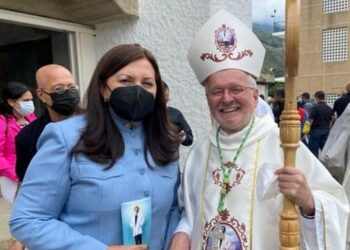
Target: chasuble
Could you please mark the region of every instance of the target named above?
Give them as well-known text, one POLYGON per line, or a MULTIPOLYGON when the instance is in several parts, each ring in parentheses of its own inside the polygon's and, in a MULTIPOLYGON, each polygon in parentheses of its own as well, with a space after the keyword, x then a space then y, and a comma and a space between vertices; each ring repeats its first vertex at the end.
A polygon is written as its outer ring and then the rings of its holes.
MULTIPOLYGON (((222 189, 225 185, 216 140, 217 127, 214 127, 208 136, 191 150, 184 170, 182 185, 179 191, 179 199, 183 209, 182 218, 177 231, 183 231, 189 234, 191 241, 191 250, 209 250, 213 249, 222 250, 244 250, 248 249, 261 250, 270 250, 279 249, 279 223, 283 197, 279 192, 275 198, 262 201, 257 200, 256 190, 257 172, 262 165, 268 163, 278 168, 283 166, 283 153, 278 128, 269 115, 260 117, 255 115, 255 123, 238 156, 230 174, 228 192, 225 197, 222 213, 218 214, 218 206, 222 189)), ((300 215, 300 249, 345 249, 346 230, 349 208, 346 194, 342 186, 335 181, 325 168, 301 142, 296 154, 296 167, 302 170, 312 191, 315 203, 315 218, 306 218, 300 215)), ((228 163, 234 157, 250 125, 236 134, 228 134, 221 130, 218 135, 223 162, 228 163)))

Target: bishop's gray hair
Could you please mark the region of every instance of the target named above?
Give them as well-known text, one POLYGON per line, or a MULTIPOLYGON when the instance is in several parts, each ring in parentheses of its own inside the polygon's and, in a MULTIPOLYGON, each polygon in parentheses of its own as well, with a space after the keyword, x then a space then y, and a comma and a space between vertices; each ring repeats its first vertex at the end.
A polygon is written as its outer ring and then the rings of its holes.
POLYGON ((257 89, 257 83, 255 79, 252 75, 248 74, 247 78, 248 84, 249 86, 254 88, 257 89))
MULTIPOLYGON (((247 80, 248 86, 254 88, 254 89, 258 89, 257 87, 257 83, 254 77, 250 74, 246 73, 247 75, 247 80)), ((207 86, 208 78, 210 77, 208 77, 200 83, 202 84, 200 85, 204 86, 206 95, 207 93, 207 86)))

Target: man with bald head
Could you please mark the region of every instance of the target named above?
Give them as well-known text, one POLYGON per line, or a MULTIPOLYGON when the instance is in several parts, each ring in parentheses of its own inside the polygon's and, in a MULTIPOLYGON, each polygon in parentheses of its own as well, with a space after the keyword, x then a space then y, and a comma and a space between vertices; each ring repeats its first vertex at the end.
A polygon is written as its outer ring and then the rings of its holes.
POLYGON ((17 156, 16 169, 16 173, 20 181, 23 181, 24 176, 28 166, 36 151, 36 144, 39 137, 44 128, 48 123, 60 121, 73 115, 77 110, 80 99, 79 96, 79 89, 71 72, 61 65, 54 64, 50 64, 42 67, 37 70, 36 75, 37 86, 36 93, 41 102, 45 104, 46 108, 43 114, 34 122, 22 129, 16 137, 16 152, 17 156))

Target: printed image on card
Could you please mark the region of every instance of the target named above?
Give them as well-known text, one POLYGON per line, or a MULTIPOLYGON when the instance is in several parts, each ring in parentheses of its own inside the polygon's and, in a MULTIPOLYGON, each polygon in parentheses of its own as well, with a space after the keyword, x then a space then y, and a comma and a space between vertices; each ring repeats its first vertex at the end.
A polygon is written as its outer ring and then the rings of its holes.
POLYGON ((123 241, 123 245, 139 245, 144 244, 149 245, 150 241, 151 233, 151 215, 152 217, 151 208, 151 199, 149 196, 148 198, 122 203, 121 208, 122 223, 123 241))

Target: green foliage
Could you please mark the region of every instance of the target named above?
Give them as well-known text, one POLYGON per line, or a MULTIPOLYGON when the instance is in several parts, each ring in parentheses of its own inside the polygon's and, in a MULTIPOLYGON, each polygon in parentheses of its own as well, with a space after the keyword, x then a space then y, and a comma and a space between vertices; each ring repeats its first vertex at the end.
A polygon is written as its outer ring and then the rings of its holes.
POLYGON ((263 30, 257 27, 253 27, 253 32, 257 35, 261 42, 265 45, 276 48, 283 48, 284 44, 282 39, 272 36, 272 35, 271 31, 263 30))
POLYGON ((280 77, 284 76, 284 43, 282 39, 272 36, 272 30, 263 25, 255 24, 254 23, 253 28, 254 32, 263 44, 266 50, 266 53, 264 62, 262 72, 266 74, 273 75, 276 77, 280 77))
POLYGON ((274 95, 275 90, 280 88, 284 88, 285 87, 285 83, 281 82, 276 82, 272 83, 269 83, 268 88, 268 95, 273 97, 274 95))

